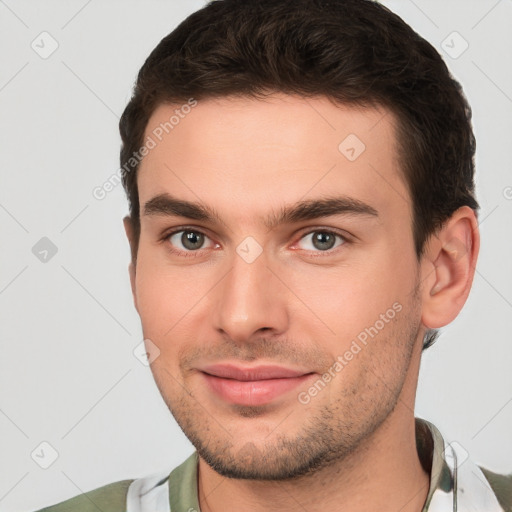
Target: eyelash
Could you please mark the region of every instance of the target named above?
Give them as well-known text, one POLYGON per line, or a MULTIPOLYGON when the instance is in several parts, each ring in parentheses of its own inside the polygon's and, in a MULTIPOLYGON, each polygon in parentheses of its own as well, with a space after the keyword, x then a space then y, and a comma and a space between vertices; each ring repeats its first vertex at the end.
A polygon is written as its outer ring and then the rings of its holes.
MULTIPOLYGON (((324 233, 331 234, 342 239, 342 243, 331 249, 324 251, 308 251, 312 257, 319 257, 330 256, 343 246, 351 242, 348 236, 331 229, 321 228, 315 228, 303 233, 298 240, 299 242, 308 235, 315 233, 324 233)), ((188 231, 201 234, 208 238, 211 238, 201 230, 191 226, 181 226, 183 227, 176 228, 172 231, 165 234, 161 237, 160 242, 164 243, 169 241, 170 237, 178 233, 186 232, 188 231)), ((188 258, 198 257, 202 255, 203 249, 198 249, 194 251, 185 251, 176 249, 171 246, 170 243, 166 243, 166 249, 173 254, 188 258)))

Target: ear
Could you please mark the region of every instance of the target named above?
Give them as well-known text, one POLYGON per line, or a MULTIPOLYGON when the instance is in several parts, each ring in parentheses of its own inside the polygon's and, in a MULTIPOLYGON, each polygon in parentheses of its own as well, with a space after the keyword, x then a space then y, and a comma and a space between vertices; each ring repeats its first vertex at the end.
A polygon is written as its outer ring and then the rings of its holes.
POLYGON ((445 222, 440 230, 430 237, 422 258, 422 297, 423 301, 422 322, 428 328, 436 329, 445 326, 455 319, 465 303, 472 285, 480 243, 480 237, 475 212, 467 206, 460 208, 445 222))
POLYGON ((137 311, 138 311, 137 299, 136 290, 136 252, 137 250, 135 238, 133 222, 130 216, 126 215, 123 219, 123 222, 126 234, 129 242, 131 254, 131 260, 128 267, 131 287, 134 304, 137 311))

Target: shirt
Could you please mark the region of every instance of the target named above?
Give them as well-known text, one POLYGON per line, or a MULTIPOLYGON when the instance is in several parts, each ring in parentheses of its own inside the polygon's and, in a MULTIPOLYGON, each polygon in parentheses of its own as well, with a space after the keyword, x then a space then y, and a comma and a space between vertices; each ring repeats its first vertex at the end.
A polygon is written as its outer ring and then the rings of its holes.
MULTIPOLYGON (((431 423, 423 419, 415 418, 417 448, 421 463, 430 476, 430 483, 426 501, 421 512, 512 512, 512 474, 504 475, 493 472, 474 463, 459 443, 446 443, 438 429, 431 423)), ((42 509, 38 512, 120 512, 200 512, 197 491, 197 478, 198 454, 195 452, 173 471, 150 475, 146 477, 116 482, 85 493, 55 505, 42 509)))

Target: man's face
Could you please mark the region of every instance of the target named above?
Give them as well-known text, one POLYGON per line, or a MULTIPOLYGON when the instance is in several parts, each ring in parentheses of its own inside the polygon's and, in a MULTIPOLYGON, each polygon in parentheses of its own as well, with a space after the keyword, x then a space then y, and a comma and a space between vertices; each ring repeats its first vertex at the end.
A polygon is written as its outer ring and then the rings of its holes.
POLYGON ((158 143, 141 162, 138 178, 141 215, 141 230, 133 292, 145 335, 161 352, 150 366, 164 400, 200 455, 222 475, 244 478, 283 478, 301 475, 350 453, 376 430, 402 400, 410 404, 417 366, 422 338, 419 268, 413 244, 410 196, 396 160, 393 116, 384 110, 337 107, 324 98, 307 99, 279 94, 265 100, 225 98, 201 101, 169 128, 169 120, 181 105, 161 105, 151 118, 145 133, 158 143), (208 217, 181 203, 165 203, 166 194, 174 200, 202 205, 208 217))

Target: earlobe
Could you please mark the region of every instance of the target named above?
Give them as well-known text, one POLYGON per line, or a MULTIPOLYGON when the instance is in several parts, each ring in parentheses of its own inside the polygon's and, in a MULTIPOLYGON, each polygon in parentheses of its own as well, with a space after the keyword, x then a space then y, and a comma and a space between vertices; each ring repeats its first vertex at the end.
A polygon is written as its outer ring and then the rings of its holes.
POLYGON ((131 254, 131 260, 128 267, 130 282, 134 304, 137 311, 138 311, 137 299, 136 290, 136 265, 134 261, 135 248, 135 244, 133 224, 132 220, 129 216, 125 216, 123 219, 124 228, 129 242, 131 254))
POLYGON ((128 267, 129 274, 132 293, 132 296, 135 308, 138 313, 138 307, 137 300, 135 274, 135 266, 132 261, 131 261, 128 267))
POLYGON ((470 291, 474 275, 479 246, 479 235, 477 222, 475 214, 471 208, 465 206, 458 209, 436 234, 431 236, 424 258, 429 263, 428 268, 429 275, 424 276, 422 319, 424 325, 428 328, 436 329, 446 325, 455 319, 466 301, 470 291))

